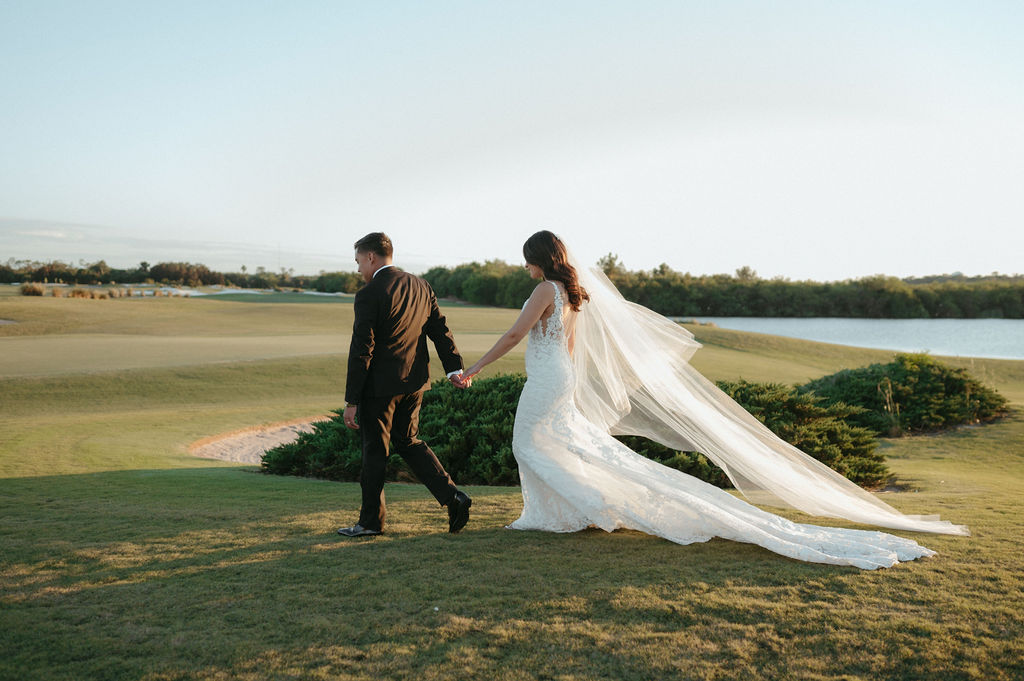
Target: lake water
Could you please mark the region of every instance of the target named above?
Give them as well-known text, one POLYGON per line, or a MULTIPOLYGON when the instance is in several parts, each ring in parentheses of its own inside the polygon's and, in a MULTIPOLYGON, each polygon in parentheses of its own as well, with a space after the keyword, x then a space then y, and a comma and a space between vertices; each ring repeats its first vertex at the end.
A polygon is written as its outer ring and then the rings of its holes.
POLYGON ((763 333, 852 346, 912 352, 927 352, 935 355, 1019 359, 1024 359, 1024 320, 990 319, 898 319, 697 317, 698 321, 714 323, 722 328, 763 333))

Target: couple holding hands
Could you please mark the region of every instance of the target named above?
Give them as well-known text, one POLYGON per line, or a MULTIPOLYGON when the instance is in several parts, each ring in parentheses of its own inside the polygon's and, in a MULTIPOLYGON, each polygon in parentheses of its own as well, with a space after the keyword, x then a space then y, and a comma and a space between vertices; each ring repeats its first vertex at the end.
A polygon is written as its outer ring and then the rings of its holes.
POLYGON ((907 516, 780 439, 692 368, 687 360, 700 346, 683 327, 623 298, 600 270, 580 266, 555 234, 543 230, 532 235, 522 247, 527 270, 539 282, 513 326, 467 370, 428 282, 393 267, 393 244, 383 232, 372 233, 355 242, 355 260, 366 285, 355 294, 353 331, 348 363, 344 423, 360 432, 362 441, 361 508, 357 524, 337 530, 347 537, 380 535, 385 521, 384 478, 389 447, 395 450, 441 505, 447 507, 450 533, 460 532, 468 522, 472 499, 458 488, 427 444, 418 438, 419 409, 429 381, 427 338, 433 343, 450 382, 467 389, 478 372, 529 337, 525 358, 527 379, 516 410, 512 447, 519 469, 524 504, 521 516, 507 527, 514 529, 571 532, 594 526, 610 531, 627 527, 686 545, 719 537, 755 544, 798 560, 873 569, 935 554, 912 540, 881 532, 798 524, 754 506, 728 492, 639 455, 614 438, 613 434, 642 435, 682 451, 699 451, 721 467, 741 493, 764 503, 790 506, 811 513, 904 530, 965 535, 968 529, 930 516, 907 516))

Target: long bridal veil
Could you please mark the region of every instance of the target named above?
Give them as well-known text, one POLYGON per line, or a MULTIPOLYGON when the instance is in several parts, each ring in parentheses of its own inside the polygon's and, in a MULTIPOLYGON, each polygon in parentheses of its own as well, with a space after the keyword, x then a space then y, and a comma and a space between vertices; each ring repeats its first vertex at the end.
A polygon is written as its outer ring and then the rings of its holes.
POLYGON ((967 536, 968 528, 931 516, 905 515, 781 439, 688 364, 690 358, 701 346, 685 328, 639 305, 626 301, 600 269, 583 266, 570 254, 570 261, 591 298, 577 317, 573 358, 577 382, 574 395, 577 406, 587 419, 613 435, 640 435, 681 451, 699 451, 722 468, 739 491, 753 503, 790 506, 813 515, 843 518, 856 522, 890 528, 967 536))

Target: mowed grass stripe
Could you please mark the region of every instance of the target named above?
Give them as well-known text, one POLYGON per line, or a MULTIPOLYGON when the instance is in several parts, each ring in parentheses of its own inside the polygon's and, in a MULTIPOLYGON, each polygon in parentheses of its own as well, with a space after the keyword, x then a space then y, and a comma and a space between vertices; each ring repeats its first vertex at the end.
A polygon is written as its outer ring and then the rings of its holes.
POLYGON ((348 339, 342 335, 254 336, 231 337, 207 336, 157 336, 90 334, 0 338, 0 377, 53 376, 130 369, 170 367, 222 362, 247 361, 311 355, 337 354, 346 351, 348 339))
MULTIPOLYGON (((0 296, 0 319, 12 320, 17 323, 0 325, 0 337, 87 333, 168 336, 201 336, 288 335, 350 333, 353 321, 351 304, 317 305, 277 302, 242 302, 204 298, 141 298, 102 300, 0 296)), ((484 308, 442 303, 441 308, 455 333, 500 333, 511 325, 520 311, 496 308, 484 308)))

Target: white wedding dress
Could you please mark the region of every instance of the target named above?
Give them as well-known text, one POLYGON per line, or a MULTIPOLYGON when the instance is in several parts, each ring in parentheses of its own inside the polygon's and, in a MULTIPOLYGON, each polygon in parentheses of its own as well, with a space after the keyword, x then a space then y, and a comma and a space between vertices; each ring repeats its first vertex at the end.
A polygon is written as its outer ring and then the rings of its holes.
MULTIPOLYGON (((514 426, 513 451, 519 467, 524 505, 521 516, 508 527, 513 529, 572 532, 595 526, 609 532, 621 528, 638 530, 685 545, 718 537, 755 544, 797 560, 874 569, 935 554, 916 542, 883 532, 833 528, 795 523, 762 510, 721 489, 639 455, 615 439, 607 429, 587 418, 579 407, 577 369, 568 347, 566 326, 573 330, 577 317, 588 313, 587 306, 578 314, 564 304, 564 294, 558 283, 546 282, 555 288, 554 313, 538 322, 530 332, 526 354, 527 380, 519 401, 514 426)), ((946 525, 955 529, 929 529, 962 535, 967 529, 946 525)))

